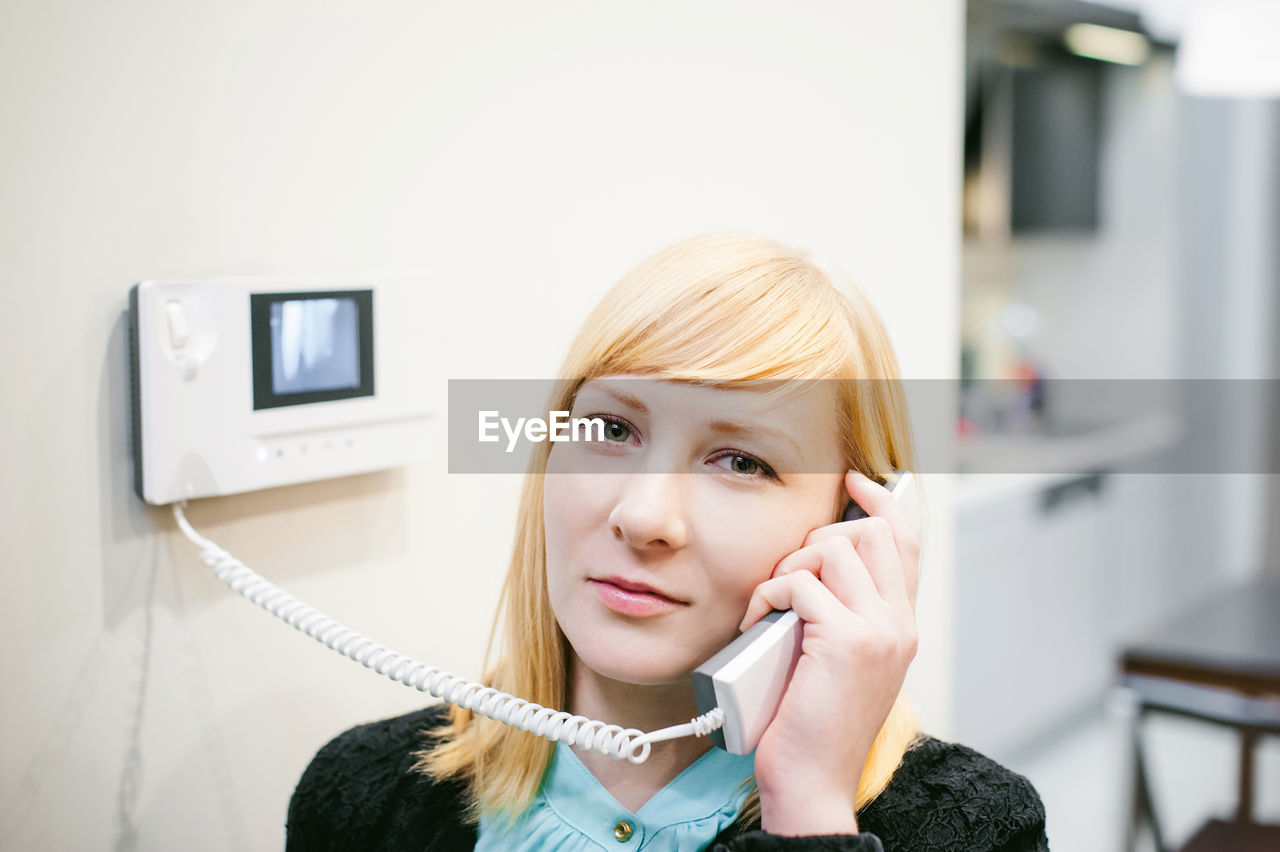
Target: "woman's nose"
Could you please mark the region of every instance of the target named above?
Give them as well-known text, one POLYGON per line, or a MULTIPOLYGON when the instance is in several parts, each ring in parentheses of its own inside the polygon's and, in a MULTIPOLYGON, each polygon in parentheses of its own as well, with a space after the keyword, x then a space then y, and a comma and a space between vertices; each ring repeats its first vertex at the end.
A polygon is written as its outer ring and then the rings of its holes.
POLYGON ((638 472, 630 475, 608 519, 614 534, 632 547, 641 550, 664 547, 673 549, 685 546, 688 541, 688 523, 685 513, 685 491, 690 474, 638 472))

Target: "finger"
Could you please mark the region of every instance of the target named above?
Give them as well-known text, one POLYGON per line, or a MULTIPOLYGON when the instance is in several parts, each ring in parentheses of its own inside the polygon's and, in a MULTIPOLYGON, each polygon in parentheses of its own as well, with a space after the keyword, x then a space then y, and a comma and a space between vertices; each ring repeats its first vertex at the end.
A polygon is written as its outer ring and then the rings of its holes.
MULTIPOLYGON (((845 488, 850 497, 872 517, 880 517, 889 522, 904 569, 908 597, 914 609, 917 594, 920 548, 920 543, 903 507, 888 489, 857 471, 849 471, 845 478, 845 488)), ((809 535, 814 536, 825 528, 820 528, 809 535)), ((838 528, 844 524, 829 525, 838 528)), ((843 522, 852 524, 858 521, 843 522)))
POLYGON ((772 610, 794 610, 803 622, 820 622, 833 620, 848 611, 827 587, 822 584, 813 573, 805 571, 800 571, 768 580, 756 587, 739 630, 744 631, 772 610))
MULTIPOLYGON (((800 571, 805 571, 816 575, 848 609, 872 615, 887 602, 873 580, 864 561, 848 538, 837 535, 795 552, 782 560, 775 569, 774 576, 783 576, 800 571)), ((891 540, 888 544, 889 558, 897 560, 891 540)))
POLYGON ((914 605, 909 592, 906 563, 898 547, 892 527, 888 521, 876 516, 824 527, 811 533, 809 537, 816 544, 832 540, 850 540, 870 575, 880 596, 893 606, 913 609, 914 605))
POLYGON ((858 470, 848 470, 845 475, 844 482, 848 495, 870 516, 880 516, 890 520, 898 519, 906 524, 906 514, 888 487, 870 478, 858 470))
MULTIPOLYGON (((914 531, 903 507, 887 487, 869 478, 857 470, 850 470, 845 474, 844 483, 846 493, 869 517, 880 517, 889 522, 896 536, 904 540, 914 537, 914 531)), ((831 525, 839 527, 843 524, 857 523, 857 519, 831 525)))
POLYGON ((778 562, 773 571, 771 577, 778 577, 801 570, 820 574, 822 562, 822 554, 817 548, 815 543, 809 543, 797 550, 790 553, 778 562))

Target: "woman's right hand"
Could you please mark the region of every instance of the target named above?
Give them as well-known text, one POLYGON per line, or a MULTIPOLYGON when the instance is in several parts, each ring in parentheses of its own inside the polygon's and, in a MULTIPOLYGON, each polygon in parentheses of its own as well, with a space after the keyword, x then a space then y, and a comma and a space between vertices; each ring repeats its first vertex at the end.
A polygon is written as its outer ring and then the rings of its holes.
POLYGON ((856 833, 854 804, 862 770, 873 743, 898 696, 917 647, 915 604, 920 548, 904 512, 888 490, 854 470, 844 477, 848 495, 867 511, 870 517, 823 526, 809 534, 803 547, 779 561, 771 578, 756 588, 741 626, 745 629, 772 609, 793 609, 804 623, 802 653, 777 714, 763 735, 755 753, 755 774, 761 797, 763 829, 786 836, 856 833))

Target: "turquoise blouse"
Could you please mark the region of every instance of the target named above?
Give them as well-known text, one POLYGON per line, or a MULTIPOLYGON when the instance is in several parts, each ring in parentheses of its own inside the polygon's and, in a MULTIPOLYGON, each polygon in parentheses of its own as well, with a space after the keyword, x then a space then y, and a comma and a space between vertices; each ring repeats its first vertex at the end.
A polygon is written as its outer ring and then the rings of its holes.
POLYGON ((508 831, 487 816, 479 819, 477 850, 563 850, 567 852, 623 852, 700 849, 709 846, 719 832, 730 825, 755 785, 743 783, 753 774, 753 755, 735 755, 713 747, 633 813, 618 803, 595 778, 569 746, 558 742, 550 771, 536 799, 508 831))

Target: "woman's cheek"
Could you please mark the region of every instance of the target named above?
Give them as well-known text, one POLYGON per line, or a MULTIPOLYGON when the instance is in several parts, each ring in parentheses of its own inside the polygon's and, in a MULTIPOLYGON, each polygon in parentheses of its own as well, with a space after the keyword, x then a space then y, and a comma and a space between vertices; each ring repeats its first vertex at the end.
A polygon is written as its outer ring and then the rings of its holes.
POLYGON ((768 557, 762 557, 763 550, 741 550, 730 554, 710 579, 712 587, 710 594, 715 603, 715 614, 707 619, 707 625, 730 638, 736 637, 738 627, 757 586, 768 579, 777 560, 768 561, 768 557))
POLYGON ((802 542, 807 532, 794 533, 785 513, 777 513, 743 515, 733 524, 723 529, 717 551, 724 556, 719 560, 722 588, 745 589, 743 601, 744 605, 754 587, 768 579, 778 561, 797 547, 796 541, 802 542))

